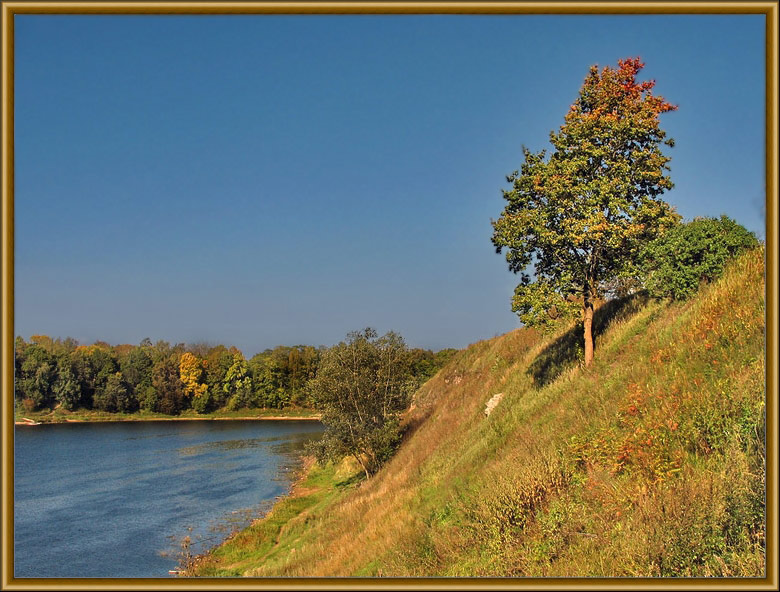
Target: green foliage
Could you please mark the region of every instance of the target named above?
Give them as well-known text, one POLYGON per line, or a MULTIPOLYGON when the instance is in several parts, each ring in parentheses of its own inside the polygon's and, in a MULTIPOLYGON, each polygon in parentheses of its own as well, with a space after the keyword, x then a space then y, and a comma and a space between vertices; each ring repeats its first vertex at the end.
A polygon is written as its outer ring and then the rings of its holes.
POLYGON ((233 362, 226 373, 223 388, 228 398, 227 409, 234 409, 248 407, 251 401, 252 391, 251 377, 249 373, 248 365, 241 352, 236 352, 233 357, 233 362))
POLYGON ((691 297, 697 290, 702 282, 711 282, 722 275, 726 262, 746 250, 758 246, 757 236, 723 214, 720 218, 697 218, 688 223, 678 225, 647 245, 642 254, 646 286, 651 295, 658 298, 670 298, 676 300, 684 300, 691 297))
POLYGON ((421 385, 436 374, 458 350, 451 348, 447 348, 436 352, 419 348, 414 348, 409 351, 411 362, 412 372, 419 387, 421 385))
POLYGON ((308 382, 316 376, 321 350, 312 346, 299 345, 295 346, 278 346, 255 355, 249 362, 253 378, 254 398, 256 406, 270 408, 282 408, 290 405, 303 406, 311 406, 308 382))
POLYGON ((203 409, 208 410, 224 407, 227 399, 228 393, 224 388, 225 379, 227 372, 233 363, 233 355, 224 345, 219 345, 211 350, 206 359, 206 379, 208 397, 207 406, 203 409))
POLYGON ((184 387, 180 380, 179 371, 179 364, 175 354, 172 354, 159 360, 154 366, 152 372, 152 383, 155 390, 157 391, 158 399, 156 411, 171 415, 177 415, 184 409, 186 398, 184 394, 184 387))
POLYGON ((128 353, 120 359, 120 368, 127 386, 130 391, 135 394, 137 399, 151 384, 153 360, 150 346, 140 345, 142 346, 132 348, 128 353))
POLYGON ((347 340, 327 350, 322 357, 317 376, 311 383, 315 404, 321 411, 326 430, 322 440, 316 443, 313 450, 321 460, 335 459, 350 455, 360 463, 367 477, 373 474, 392 454, 400 441, 399 419, 401 412, 407 408, 414 382, 408 349, 400 335, 390 332, 380 338, 372 328, 348 334, 347 340))
POLYGON ((618 276, 626 265, 635 259, 641 245, 674 223, 677 214, 658 196, 673 186, 667 172, 669 159, 660 151, 661 144, 674 145, 659 126, 658 115, 677 108, 651 93, 654 82, 636 82, 636 75, 644 65, 637 59, 620 60, 617 68, 591 69, 577 99, 565 117, 564 126, 549 136, 554 150, 548 159, 545 151, 535 153, 523 148, 524 162, 519 170, 506 177, 513 189, 502 193, 508 203, 499 219, 493 222, 493 243, 498 253, 507 248, 506 259, 510 270, 521 275, 511 306, 525 325, 550 329, 562 318, 571 318, 581 310, 585 321, 586 364, 590 338, 588 322, 596 300, 604 290, 604 283, 618 276))
POLYGON ((81 393, 80 388, 71 364, 70 358, 66 353, 57 357, 57 377, 53 385, 53 392, 56 402, 61 405, 67 410, 72 410, 78 407, 81 397, 81 393))
MULTIPOLYGON (((180 413, 189 409, 201 414, 254 408, 312 410, 314 406, 310 385, 317 373, 323 349, 307 345, 281 346, 266 350, 247 360, 237 348, 200 343, 189 346, 145 339, 137 346, 126 344, 112 346, 104 342, 81 346, 72 338, 54 339, 45 335, 33 335, 28 342, 19 336, 14 343, 15 364, 14 383, 16 405, 27 413, 46 410, 71 412, 81 409, 93 409, 102 413, 132 413, 139 410, 149 413, 180 413), (177 365, 178 377, 173 376, 173 364, 177 365)), ((436 353, 418 348, 414 356, 413 372, 418 385, 430 378, 454 350, 444 350, 436 353)))
POLYGON ((112 412, 131 412, 137 410, 137 400, 128 389, 121 372, 116 372, 107 378, 105 387, 97 392, 93 399, 93 407, 98 410, 112 412))
POLYGON ((40 345, 31 344, 24 349, 24 355, 20 361, 18 371, 15 377, 15 384, 16 398, 25 402, 25 408, 30 411, 40 409, 51 404, 53 399, 52 386, 56 376, 56 365, 50 353, 40 345))
POLYGON ((151 385, 150 385, 143 388, 138 395, 139 408, 144 411, 153 412, 159 408, 159 397, 156 389, 151 385))

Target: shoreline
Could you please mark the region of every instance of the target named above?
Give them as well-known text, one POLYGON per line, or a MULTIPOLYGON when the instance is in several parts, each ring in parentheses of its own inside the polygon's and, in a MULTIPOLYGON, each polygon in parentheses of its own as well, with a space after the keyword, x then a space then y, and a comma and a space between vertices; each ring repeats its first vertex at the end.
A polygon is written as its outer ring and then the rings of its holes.
POLYGON ((176 577, 196 578, 211 577, 199 575, 199 571, 211 560, 215 551, 233 543, 235 538, 245 534, 251 529, 272 518, 274 511, 279 509, 286 502, 310 494, 318 489, 305 488, 304 484, 308 479, 317 464, 313 456, 304 454, 299 457, 301 464, 291 480, 286 493, 278 496, 274 499, 273 503, 263 515, 253 520, 243 528, 230 534, 221 542, 196 555, 192 556, 187 565, 179 566, 168 573, 176 577))
POLYGON ((76 419, 60 418, 55 418, 48 421, 43 421, 37 420, 34 422, 14 420, 14 425, 32 426, 56 424, 83 423, 108 423, 131 422, 162 421, 218 421, 222 420, 255 421, 321 421, 321 415, 295 416, 272 416, 247 416, 225 417, 174 417, 134 417, 112 418, 80 418, 76 419))

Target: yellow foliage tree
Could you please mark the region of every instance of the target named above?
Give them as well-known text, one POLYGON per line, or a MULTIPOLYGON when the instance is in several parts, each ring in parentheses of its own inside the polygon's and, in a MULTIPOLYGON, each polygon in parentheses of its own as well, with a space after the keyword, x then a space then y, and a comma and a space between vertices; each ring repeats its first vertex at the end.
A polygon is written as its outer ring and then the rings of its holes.
POLYGON ((179 366, 180 374, 180 379, 184 386, 185 395, 199 397, 203 395, 207 389, 207 385, 201 382, 204 368, 204 361, 189 352, 185 352, 181 357, 179 366))

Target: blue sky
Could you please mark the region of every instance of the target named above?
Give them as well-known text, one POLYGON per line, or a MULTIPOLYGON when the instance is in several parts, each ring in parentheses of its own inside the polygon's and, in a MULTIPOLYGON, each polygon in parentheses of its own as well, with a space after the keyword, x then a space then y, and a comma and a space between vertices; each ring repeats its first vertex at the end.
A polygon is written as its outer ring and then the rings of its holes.
POLYGON ((350 331, 368 326, 400 332, 410 345, 429 348, 460 347, 520 326, 509 305, 516 279, 492 248, 490 219, 501 215, 506 175, 521 165, 521 145, 541 150, 575 98, 591 64, 614 65, 620 57, 640 56, 646 64, 640 79, 657 79, 656 91, 680 108, 662 116, 662 126, 678 144, 669 151, 675 188, 664 196, 686 218, 727 214, 764 238, 764 16, 531 16, 382 16, 74 16, 28 15, 15 17, 15 332, 20 335, 72 336, 82 342, 138 343, 142 339, 235 344, 248 356, 278 344, 332 345, 350 331))

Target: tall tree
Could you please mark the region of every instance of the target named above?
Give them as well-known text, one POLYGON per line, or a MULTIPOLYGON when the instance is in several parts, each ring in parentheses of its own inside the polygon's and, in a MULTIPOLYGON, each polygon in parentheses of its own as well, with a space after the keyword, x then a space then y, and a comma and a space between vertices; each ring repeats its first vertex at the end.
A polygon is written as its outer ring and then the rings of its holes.
POLYGON ((618 67, 591 68, 577 99, 569 110, 559 131, 549 134, 554 149, 548 159, 546 150, 536 154, 523 147, 524 162, 519 170, 506 177, 512 188, 502 192, 508 203, 499 219, 493 222, 493 243, 498 254, 505 248, 510 270, 521 275, 511 306, 526 326, 548 326, 559 318, 581 314, 584 328, 584 363, 589 366, 593 358, 592 322, 595 302, 600 295, 603 282, 618 275, 638 254, 640 246, 678 221, 677 213, 659 196, 673 185, 667 173, 669 159, 661 152, 661 145, 674 146, 659 125, 659 114, 677 109, 661 97, 652 95, 654 81, 637 82, 636 76, 644 65, 638 58, 619 60, 618 67))

